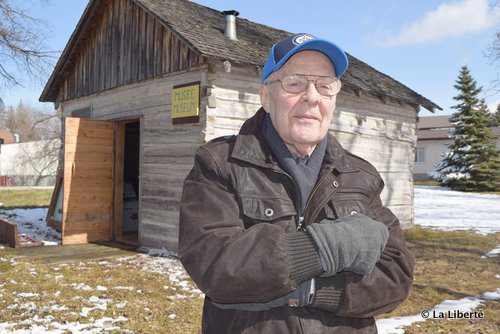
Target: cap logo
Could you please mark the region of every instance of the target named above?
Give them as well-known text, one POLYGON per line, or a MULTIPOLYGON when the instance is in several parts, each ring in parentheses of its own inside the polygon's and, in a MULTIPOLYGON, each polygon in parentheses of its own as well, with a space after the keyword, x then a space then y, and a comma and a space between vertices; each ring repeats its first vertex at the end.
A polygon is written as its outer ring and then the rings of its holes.
POLYGON ((306 41, 308 40, 315 39, 315 37, 311 35, 307 34, 302 34, 297 36, 292 40, 293 44, 297 45, 301 44, 306 41))

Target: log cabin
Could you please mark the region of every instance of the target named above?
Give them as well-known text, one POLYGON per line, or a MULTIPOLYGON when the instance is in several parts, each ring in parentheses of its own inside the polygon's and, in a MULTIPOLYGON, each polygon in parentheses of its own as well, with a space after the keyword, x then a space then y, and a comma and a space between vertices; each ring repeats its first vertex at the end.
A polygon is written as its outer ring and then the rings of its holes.
MULTIPOLYGON (((242 123, 260 108, 259 91, 261 69, 272 45, 293 33, 239 18, 236 11, 222 12, 185 0, 90 0, 56 65, 40 97, 41 102, 52 102, 61 113, 63 122, 64 175, 62 213, 62 244, 83 243, 111 240, 149 247, 164 247, 176 253, 178 245, 178 208, 184 179, 192 167, 194 153, 198 146, 219 136, 237 134, 242 123)), ((381 199, 399 218, 403 226, 411 226, 413 219, 413 183, 412 178, 418 113, 421 107, 432 111, 439 106, 401 83, 348 54, 350 67, 342 78, 343 88, 337 98, 337 104, 330 130, 347 149, 369 161, 377 167, 387 185, 381 199)))

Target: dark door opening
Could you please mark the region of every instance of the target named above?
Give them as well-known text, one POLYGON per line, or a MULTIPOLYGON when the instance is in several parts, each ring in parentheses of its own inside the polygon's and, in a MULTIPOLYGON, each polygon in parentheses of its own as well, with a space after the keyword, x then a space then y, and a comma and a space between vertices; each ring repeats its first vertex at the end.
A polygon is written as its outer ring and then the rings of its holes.
POLYGON ((121 235, 117 239, 121 242, 138 246, 138 217, 139 195, 139 160, 140 138, 140 122, 125 123, 124 136, 123 174, 123 205, 122 214, 121 235))

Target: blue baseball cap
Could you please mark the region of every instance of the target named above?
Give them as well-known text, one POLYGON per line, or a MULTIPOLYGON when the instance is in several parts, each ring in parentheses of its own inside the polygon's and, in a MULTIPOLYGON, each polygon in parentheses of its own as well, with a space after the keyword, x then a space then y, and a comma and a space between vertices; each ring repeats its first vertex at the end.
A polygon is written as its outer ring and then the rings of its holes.
POLYGON ((287 62, 289 58, 298 52, 306 50, 314 50, 325 54, 330 60, 334 66, 337 77, 342 77, 348 66, 348 59, 344 51, 334 43, 324 39, 319 39, 312 35, 304 33, 300 33, 286 38, 273 45, 264 66, 262 70, 262 83, 266 80, 269 75, 278 70, 287 62))

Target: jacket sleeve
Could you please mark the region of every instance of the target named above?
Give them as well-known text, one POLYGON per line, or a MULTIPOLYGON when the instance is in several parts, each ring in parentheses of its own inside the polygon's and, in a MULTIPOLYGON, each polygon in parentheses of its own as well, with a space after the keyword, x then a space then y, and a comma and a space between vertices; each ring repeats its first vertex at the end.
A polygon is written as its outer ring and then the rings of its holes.
POLYGON ((379 261, 370 274, 363 276, 345 271, 333 277, 323 278, 316 278, 316 296, 312 307, 332 312, 338 316, 362 318, 369 317, 392 311, 407 298, 413 283, 413 274, 414 260, 407 248, 399 221, 391 211, 382 205, 380 194, 384 186, 383 182, 380 178, 379 191, 370 205, 370 209, 367 216, 385 224, 389 231, 389 239, 379 261))
POLYGON ((208 150, 202 147, 196 153, 194 166, 185 180, 180 205, 179 258, 196 285, 211 299, 221 303, 266 302, 285 295, 295 289, 298 284, 319 274, 322 270, 318 254, 313 242, 305 232, 285 233, 282 227, 272 224, 258 223, 245 230, 238 201, 232 188, 230 178, 218 165, 208 150))

